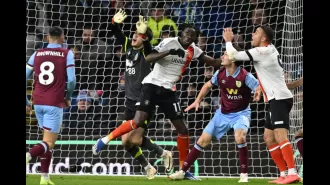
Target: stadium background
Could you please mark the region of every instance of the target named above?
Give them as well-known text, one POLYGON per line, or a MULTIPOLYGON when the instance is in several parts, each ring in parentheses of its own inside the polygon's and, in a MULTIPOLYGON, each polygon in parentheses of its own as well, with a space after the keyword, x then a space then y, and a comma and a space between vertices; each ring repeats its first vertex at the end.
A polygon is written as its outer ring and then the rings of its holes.
MULTIPOLYGON (((303 7, 302 0, 233 0, 201 1, 171 0, 163 1, 139 0, 27 0, 26 7, 26 19, 27 31, 26 44, 27 60, 36 49, 47 46, 46 36, 51 26, 60 26, 66 33, 66 46, 75 52, 77 83, 71 108, 65 110, 62 131, 53 154, 53 164, 50 172, 57 173, 89 173, 139 175, 143 175, 143 170, 124 150, 119 140, 112 142, 106 150, 99 157, 92 156, 91 147, 95 140, 117 127, 123 119, 124 93, 124 84, 125 56, 121 51, 121 46, 117 44, 111 29, 111 18, 121 7, 129 14, 122 27, 125 35, 130 37, 135 30, 135 24, 140 14, 146 16, 156 38, 151 42, 155 45, 161 40, 161 35, 177 35, 183 22, 192 22, 203 32, 197 43, 205 53, 218 59, 225 50, 221 34, 224 27, 232 27, 235 34, 235 41, 242 49, 249 49, 253 31, 261 24, 269 24, 275 31, 275 38, 273 43, 278 49, 281 54, 287 80, 292 81, 302 76, 302 41, 303 7), (86 93, 90 96, 90 101, 85 111, 83 106, 78 105, 76 98, 86 93), (163 15, 164 19, 157 22, 158 17, 163 15)), ((191 171, 200 176, 239 176, 239 166, 232 130, 219 141, 214 140, 197 161, 191 171)), ((265 120, 266 107, 262 99, 259 103, 251 103, 252 115, 251 127, 248 137, 249 157, 249 172, 251 177, 275 177, 278 172, 266 149, 263 140, 263 128, 265 120)), ((177 88, 182 110, 193 101, 204 83, 208 81, 214 72, 213 68, 205 67, 203 63, 195 61, 185 71, 183 77, 177 84, 177 88)), ((165 148, 174 152, 176 164, 174 169, 178 170, 178 153, 176 147, 176 132, 157 107, 154 116, 146 134, 152 139, 165 148)), ((191 138, 191 147, 198 138, 219 104, 218 90, 214 89, 205 99, 201 110, 197 112, 192 111, 185 115, 191 138)), ((294 105, 291 115, 290 137, 292 142, 294 132, 302 127, 303 112, 302 87, 292 91, 294 95, 294 105)), ((34 113, 26 115, 26 148, 30 147, 41 139, 34 113)), ((27 173, 38 173, 40 168, 34 160, 27 167, 27 173)), ((155 155, 143 151, 153 165, 160 162, 155 155)), ((295 156, 299 170, 302 172, 302 160, 299 156, 299 152, 295 150, 295 156)), ((249 62, 245 62, 244 67, 255 75, 255 71, 249 62)), ((33 79, 28 82, 27 94, 31 95, 33 79)), ((160 175, 165 175, 162 165, 155 165, 160 175)))

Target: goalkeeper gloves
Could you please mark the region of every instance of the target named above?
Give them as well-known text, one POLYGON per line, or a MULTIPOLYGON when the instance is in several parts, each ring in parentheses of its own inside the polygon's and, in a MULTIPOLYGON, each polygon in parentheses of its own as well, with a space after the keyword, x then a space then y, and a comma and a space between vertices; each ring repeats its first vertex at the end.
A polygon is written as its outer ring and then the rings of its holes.
POLYGON ((113 24, 116 23, 120 24, 121 23, 125 20, 127 16, 125 12, 125 10, 124 12, 121 8, 114 16, 112 19, 112 22, 113 24))
POLYGON ((144 17, 140 15, 139 17, 139 21, 136 23, 136 27, 137 33, 145 35, 144 34, 146 33, 148 26, 148 22, 144 20, 146 19, 142 18, 144 17))
POLYGON ((177 55, 182 58, 184 58, 185 53, 184 50, 180 49, 170 49, 169 53, 172 55, 177 55))

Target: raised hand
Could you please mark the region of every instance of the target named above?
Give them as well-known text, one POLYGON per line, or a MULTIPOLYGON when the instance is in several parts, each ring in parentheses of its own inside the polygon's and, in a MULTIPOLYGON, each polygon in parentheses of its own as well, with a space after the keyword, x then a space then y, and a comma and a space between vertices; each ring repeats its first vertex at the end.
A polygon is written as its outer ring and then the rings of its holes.
POLYGON ((118 23, 118 24, 123 22, 126 18, 127 17, 126 12, 121 9, 114 15, 114 16, 112 20, 112 22, 117 23, 118 23))
POLYGON ((232 28, 224 28, 223 35, 223 39, 224 37, 225 42, 229 42, 233 41, 234 35, 232 31, 232 28))
POLYGON ((148 26, 148 22, 143 18, 144 17, 140 15, 139 18, 139 20, 136 24, 137 33, 141 34, 145 34, 147 30, 148 26))

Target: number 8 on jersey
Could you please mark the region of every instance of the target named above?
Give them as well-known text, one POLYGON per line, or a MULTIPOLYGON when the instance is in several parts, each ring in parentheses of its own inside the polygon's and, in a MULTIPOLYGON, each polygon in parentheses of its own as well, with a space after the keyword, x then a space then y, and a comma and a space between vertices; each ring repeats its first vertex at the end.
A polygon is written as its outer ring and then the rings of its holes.
POLYGON ((53 72, 55 68, 55 66, 52 62, 48 61, 44 61, 46 62, 41 63, 40 68, 40 74, 38 76, 39 83, 45 85, 49 85, 54 82, 54 77, 53 72))

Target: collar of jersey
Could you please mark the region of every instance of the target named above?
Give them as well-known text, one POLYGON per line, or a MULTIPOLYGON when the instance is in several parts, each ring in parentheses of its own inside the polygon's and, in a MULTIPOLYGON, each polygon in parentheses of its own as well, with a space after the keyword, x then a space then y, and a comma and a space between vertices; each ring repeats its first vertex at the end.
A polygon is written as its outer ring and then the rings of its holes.
MULTIPOLYGON (((233 73, 232 77, 235 78, 236 78, 240 71, 240 67, 237 67, 236 71, 233 73)), ((226 77, 228 77, 228 73, 226 68, 226 77)))
MULTIPOLYGON (((179 41, 179 37, 175 37, 175 38, 179 44, 179 46, 182 48, 180 49, 187 50, 185 49, 184 49, 180 42, 179 41)), ((193 46, 194 42, 193 43, 189 46, 193 46)))
POLYGON ((48 44, 47 48, 59 48, 63 47, 59 44, 51 43, 52 44, 48 44))

